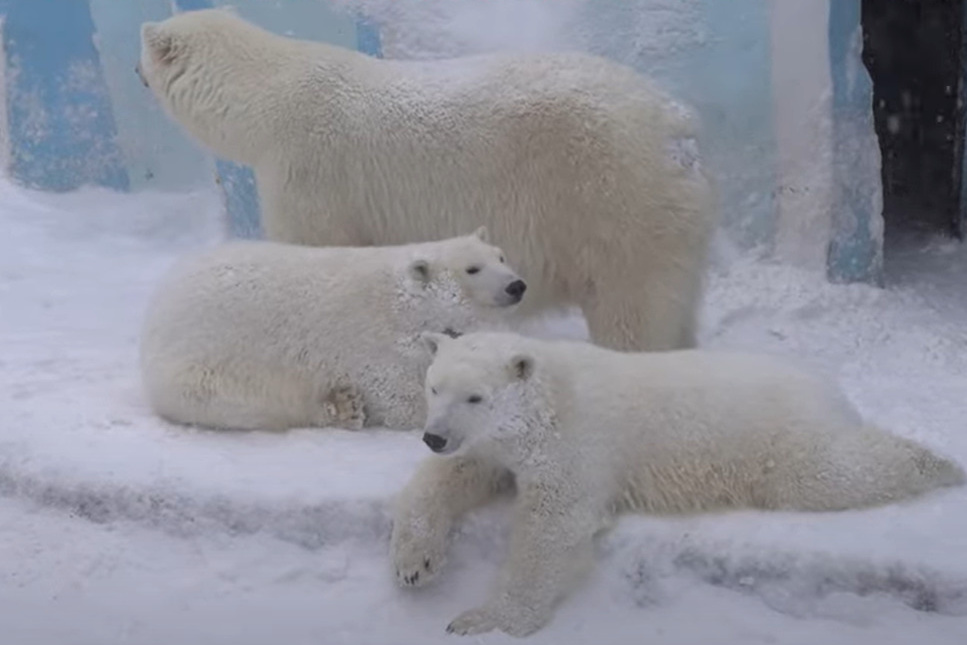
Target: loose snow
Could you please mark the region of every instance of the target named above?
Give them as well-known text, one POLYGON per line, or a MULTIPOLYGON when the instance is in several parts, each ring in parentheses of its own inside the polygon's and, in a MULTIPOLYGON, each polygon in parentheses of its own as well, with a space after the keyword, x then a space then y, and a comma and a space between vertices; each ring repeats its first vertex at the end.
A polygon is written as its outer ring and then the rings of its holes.
MULTIPOLYGON (((90 188, 67 196, 33 193, 0 181, 0 599, 3 642, 12 644, 307 643, 395 644, 453 642, 443 628, 457 614, 481 601, 506 547, 506 503, 473 514, 459 531, 449 569, 437 586, 415 592, 396 589, 387 555, 390 499, 428 452, 413 432, 316 430, 269 433, 214 432, 174 426, 153 417, 140 391, 137 350, 141 318, 148 296, 165 270, 184 252, 222 239, 218 201, 213 193, 120 195, 90 188)), ((532 642, 791 643, 962 644, 967 642, 967 489, 959 488, 881 509, 829 514, 741 512, 683 518, 624 517, 600 542, 599 567, 532 642)), ((827 369, 869 419, 967 464, 967 300, 967 249, 954 242, 915 240, 891 255, 889 289, 830 285, 819 275, 742 258, 725 261, 710 277, 702 344, 787 354, 827 369)), ((583 336, 583 320, 555 320, 556 333, 583 336)), ((473 642, 514 642, 500 633, 473 642)))

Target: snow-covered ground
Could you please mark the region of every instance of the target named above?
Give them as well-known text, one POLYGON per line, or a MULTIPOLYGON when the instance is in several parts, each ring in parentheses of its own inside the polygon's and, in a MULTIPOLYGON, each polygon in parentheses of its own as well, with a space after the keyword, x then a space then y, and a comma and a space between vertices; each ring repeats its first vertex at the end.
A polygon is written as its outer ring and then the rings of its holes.
MULTIPOLYGON (((481 600, 504 550, 506 507, 497 506, 472 516, 459 534, 449 570, 437 586, 415 592, 396 589, 387 558, 388 500, 427 452, 414 433, 310 430, 281 434, 205 432, 172 426, 152 417, 140 392, 136 347, 143 306, 157 279, 181 252, 220 239, 215 195, 118 195, 92 189, 69 195, 35 194, 0 181, 0 635, 10 645, 150 645, 174 643, 405 645, 454 641, 443 630, 449 620, 481 600)), ((591 580, 562 606, 552 624, 531 639, 536 643, 755 643, 944 645, 967 644, 967 490, 963 487, 887 508, 834 514, 738 513, 674 519, 627 517, 600 542, 599 565, 591 580)), ((927 239, 893 255, 889 289, 829 285, 819 276, 733 257, 710 278, 703 343, 789 354, 825 367, 870 419, 967 462, 967 247, 927 239)), ((470 642, 514 642, 494 633, 470 642)), ((557 324, 568 333, 583 333, 574 320, 557 324)))

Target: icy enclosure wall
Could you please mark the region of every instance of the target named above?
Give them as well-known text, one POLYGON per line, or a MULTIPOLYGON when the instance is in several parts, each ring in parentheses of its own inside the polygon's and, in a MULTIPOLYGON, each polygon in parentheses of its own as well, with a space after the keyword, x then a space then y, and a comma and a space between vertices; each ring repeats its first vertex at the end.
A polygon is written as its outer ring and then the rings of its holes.
POLYGON ((154 189, 181 191, 218 181, 235 235, 258 236, 258 201, 251 170, 209 157, 168 120, 132 71, 139 52, 138 27, 142 21, 163 19, 173 11, 231 4, 247 18, 271 30, 296 37, 321 40, 392 58, 428 59, 499 50, 585 50, 613 58, 650 75, 698 112, 703 126, 702 146, 707 166, 716 181, 725 238, 738 249, 776 255, 784 261, 827 272, 836 280, 879 281, 882 232, 878 149, 872 124, 870 82, 861 61, 860 0, 503 0, 137 0, 2 0, 7 128, 3 127, 8 172, 25 185, 59 192, 92 183, 122 190, 154 189))

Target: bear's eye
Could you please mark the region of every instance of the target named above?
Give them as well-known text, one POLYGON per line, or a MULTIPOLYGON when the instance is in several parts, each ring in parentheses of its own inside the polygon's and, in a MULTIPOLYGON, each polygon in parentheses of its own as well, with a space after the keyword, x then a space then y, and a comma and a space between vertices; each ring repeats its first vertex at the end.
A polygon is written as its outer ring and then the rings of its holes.
POLYGON ((434 386, 432 389, 431 387, 431 392, 433 395, 437 395, 438 393, 436 388, 434 386))
POLYGON ((479 266, 472 266, 466 269, 466 273, 472 275, 480 272, 480 270, 481 270, 479 266))
POLYGON ((504 256, 501 255, 499 258, 499 262, 501 263, 505 263, 505 259, 504 256))
POLYGON ((482 401, 482 397, 478 395, 472 395, 467 398, 467 402, 471 404, 476 404, 481 402, 482 401))

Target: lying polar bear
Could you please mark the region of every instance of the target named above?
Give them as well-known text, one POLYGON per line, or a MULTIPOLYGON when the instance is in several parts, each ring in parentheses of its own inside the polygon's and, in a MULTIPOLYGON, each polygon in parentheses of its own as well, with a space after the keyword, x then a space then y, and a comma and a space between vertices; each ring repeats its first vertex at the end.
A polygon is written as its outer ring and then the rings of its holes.
POLYGON ((447 630, 467 635, 497 629, 519 636, 534 632, 550 621, 555 603, 568 590, 569 582, 591 559, 592 537, 619 511, 673 513, 744 507, 827 512, 888 503, 965 482, 962 467, 911 441, 863 423, 842 395, 826 382, 771 357, 722 352, 619 353, 583 343, 529 339, 511 333, 473 333, 454 339, 431 332, 424 339, 435 356, 424 381, 429 408, 424 440, 433 451, 447 456, 430 458, 400 494, 391 543, 393 561, 401 585, 422 585, 439 573, 445 561, 449 530, 461 514, 483 503, 514 478, 519 492, 509 553, 496 588, 485 606, 461 614, 447 630))
POLYGON ((417 337, 422 330, 461 332, 500 323, 521 299, 527 286, 505 262, 501 250, 486 243, 486 228, 471 235, 434 242, 391 247, 304 247, 267 242, 234 242, 205 251, 178 264, 160 287, 147 312, 141 348, 142 378, 152 406, 160 416, 176 422, 221 428, 268 429, 315 426, 416 428, 423 424, 425 411, 422 389, 423 374, 430 360, 417 337))

